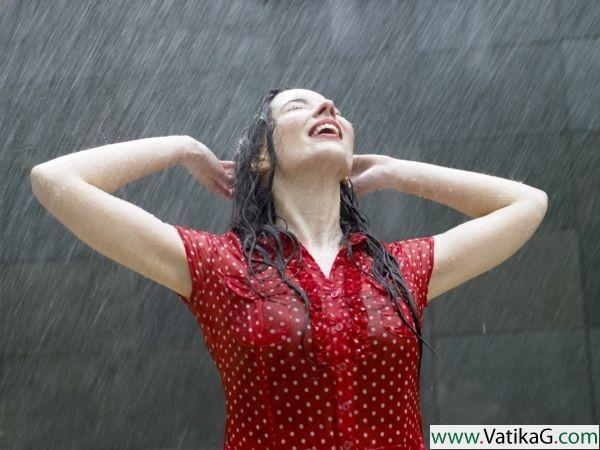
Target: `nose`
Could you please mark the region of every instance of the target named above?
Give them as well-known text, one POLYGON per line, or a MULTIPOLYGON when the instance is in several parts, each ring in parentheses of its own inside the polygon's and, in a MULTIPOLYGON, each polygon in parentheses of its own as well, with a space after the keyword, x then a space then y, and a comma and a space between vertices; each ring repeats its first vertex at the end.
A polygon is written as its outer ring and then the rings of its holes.
POLYGON ((317 116, 321 116, 324 112, 328 112, 334 119, 336 117, 335 108, 333 101, 329 100, 326 100, 320 104, 317 110, 317 116))

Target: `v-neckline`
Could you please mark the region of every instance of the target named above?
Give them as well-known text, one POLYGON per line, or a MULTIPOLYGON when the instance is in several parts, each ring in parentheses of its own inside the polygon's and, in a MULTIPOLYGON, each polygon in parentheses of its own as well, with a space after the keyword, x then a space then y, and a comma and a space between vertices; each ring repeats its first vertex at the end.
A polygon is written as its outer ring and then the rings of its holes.
POLYGON ((322 278, 329 282, 333 281, 331 277, 335 266, 340 254, 345 248, 342 244, 334 258, 331 266, 329 272, 329 276, 326 276, 322 268, 317 261, 308 250, 306 246, 302 242, 298 240, 301 246, 302 250, 309 258, 313 262, 319 273, 322 278))
MULTIPOLYGON (((329 276, 326 276, 321 267, 316 260, 308 250, 306 246, 299 240, 298 240, 301 250, 314 264, 320 276, 324 280, 329 283, 333 281, 331 277, 333 270, 338 259, 341 253, 346 247, 342 244, 340 244, 340 247, 333 261, 332 265, 330 269, 329 276)), ((228 233, 231 233, 234 237, 238 247, 241 252, 243 252, 242 244, 239 238, 236 233, 229 229, 228 233)))

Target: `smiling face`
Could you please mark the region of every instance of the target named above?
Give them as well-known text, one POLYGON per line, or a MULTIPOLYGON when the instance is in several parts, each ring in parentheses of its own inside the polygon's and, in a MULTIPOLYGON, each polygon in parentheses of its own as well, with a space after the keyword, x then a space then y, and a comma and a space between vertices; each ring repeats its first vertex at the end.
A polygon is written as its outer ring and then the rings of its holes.
POLYGON ((282 92, 275 96, 271 102, 271 114, 276 123, 273 135, 273 140, 278 164, 277 169, 286 174, 301 174, 307 170, 321 170, 326 169, 329 174, 338 174, 341 181, 351 170, 354 141, 354 131, 352 125, 335 106, 332 101, 313 91, 302 89, 291 89, 282 92), (309 133, 315 129, 315 125, 324 120, 329 120, 332 126, 337 126, 342 137, 338 136, 329 128, 321 129, 319 134, 309 133))

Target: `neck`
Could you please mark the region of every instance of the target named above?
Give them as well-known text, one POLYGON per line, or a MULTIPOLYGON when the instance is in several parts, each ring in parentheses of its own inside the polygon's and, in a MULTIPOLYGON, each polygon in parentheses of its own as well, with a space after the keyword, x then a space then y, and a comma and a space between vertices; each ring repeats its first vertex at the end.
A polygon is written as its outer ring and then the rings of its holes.
POLYGON ((285 227, 285 223, 281 218, 287 221, 288 227, 306 247, 327 249, 331 248, 337 250, 340 244, 343 233, 340 226, 340 185, 338 180, 333 177, 322 177, 318 180, 310 176, 289 178, 282 178, 275 175, 273 182, 273 197, 276 212, 278 216, 276 224, 285 227))

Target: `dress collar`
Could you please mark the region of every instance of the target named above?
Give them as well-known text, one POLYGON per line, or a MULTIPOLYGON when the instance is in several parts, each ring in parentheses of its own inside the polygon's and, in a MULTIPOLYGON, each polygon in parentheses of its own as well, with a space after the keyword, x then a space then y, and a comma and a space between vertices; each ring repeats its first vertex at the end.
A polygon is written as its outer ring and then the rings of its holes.
MULTIPOLYGON (((366 237, 363 233, 357 232, 350 232, 348 236, 348 240, 350 244, 352 247, 356 247, 363 243, 366 243, 366 237)), ((280 236, 284 235, 283 231, 280 231, 280 236)))
MULTIPOLYGON (((365 243, 367 239, 365 234, 358 232, 350 232, 348 236, 348 240, 350 244, 353 248, 365 243)), ((238 243, 241 250, 241 243, 237 237, 237 235, 230 229, 227 233, 233 236, 238 243)), ((284 233, 281 230, 280 236, 284 242, 285 247, 287 240, 285 240, 283 238, 284 233)))

